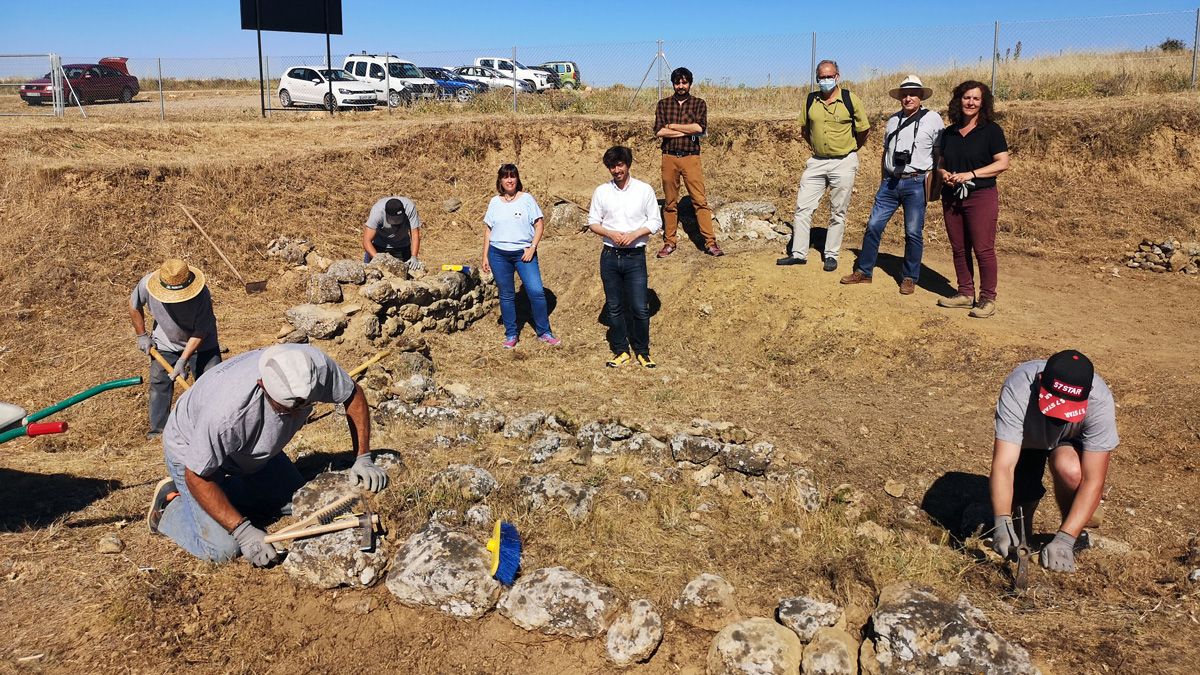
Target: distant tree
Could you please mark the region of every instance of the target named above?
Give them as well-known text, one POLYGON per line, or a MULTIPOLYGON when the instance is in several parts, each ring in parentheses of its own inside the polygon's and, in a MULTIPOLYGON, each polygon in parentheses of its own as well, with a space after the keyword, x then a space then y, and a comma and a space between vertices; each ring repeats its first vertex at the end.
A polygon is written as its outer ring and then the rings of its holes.
POLYGON ((1015 61, 1019 60, 1021 54, 1022 48, 1022 41, 1018 40, 1013 51, 1013 60, 1015 61))
POLYGON ((1165 52, 1176 52, 1185 50, 1186 44, 1181 40, 1172 38, 1168 38, 1159 45, 1159 49, 1165 52))
POLYGON ((1012 52, 1012 48, 1010 47, 1011 48, 1006 48, 1004 60, 1006 64, 1008 62, 1011 56, 1012 52))

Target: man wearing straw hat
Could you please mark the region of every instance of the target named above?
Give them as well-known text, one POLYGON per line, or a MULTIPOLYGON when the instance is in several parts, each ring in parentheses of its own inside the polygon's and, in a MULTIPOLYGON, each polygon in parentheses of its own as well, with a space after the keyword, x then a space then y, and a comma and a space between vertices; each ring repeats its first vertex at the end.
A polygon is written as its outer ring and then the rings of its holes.
POLYGON ((930 97, 932 92, 916 75, 909 75, 888 94, 900 102, 901 109, 887 120, 882 159, 882 177, 865 231, 862 247, 852 273, 839 280, 843 284, 871 284, 882 235, 888 222, 898 208, 903 207, 905 231, 905 253, 899 292, 905 295, 913 294, 919 277, 923 247, 923 231, 927 199, 926 180, 934 166, 933 149, 944 125, 940 115, 922 106, 922 101, 930 97))
POLYGON ((167 421, 174 392, 174 380, 191 372, 198 378, 205 372, 221 362, 216 320, 210 293, 205 284, 205 276, 201 271, 179 259, 172 258, 165 261, 160 268, 142 278, 131 293, 128 312, 137 337, 137 347, 148 355, 153 346, 173 368, 169 373, 154 359, 150 359, 149 427, 147 438, 152 439, 160 436, 167 421), (148 305, 156 324, 152 333, 146 330, 143 308, 148 305))

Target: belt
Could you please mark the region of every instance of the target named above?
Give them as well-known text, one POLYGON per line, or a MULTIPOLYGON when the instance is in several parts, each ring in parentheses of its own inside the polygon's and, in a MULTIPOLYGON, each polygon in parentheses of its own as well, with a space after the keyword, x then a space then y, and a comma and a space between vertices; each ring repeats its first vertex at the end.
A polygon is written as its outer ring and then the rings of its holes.
POLYGON ((925 175, 928 171, 915 171, 913 172, 907 172, 900 174, 899 178, 911 178, 925 175))
POLYGON ((676 157, 684 157, 701 154, 697 151, 695 152, 689 151, 683 152, 679 151, 664 151, 664 154, 669 155, 676 157))
POLYGON ((626 248, 618 248, 614 246, 605 245, 603 249, 603 254, 610 255, 615 255, 621 257, 639 255, 645 255, 645 246, 638 246, 626 248))
POLYGON ((847 154, 827 156, 813 155, 813 158, 820 160, 838 160, 843 159, 849 156, 855 152, 845 153, 847 154))

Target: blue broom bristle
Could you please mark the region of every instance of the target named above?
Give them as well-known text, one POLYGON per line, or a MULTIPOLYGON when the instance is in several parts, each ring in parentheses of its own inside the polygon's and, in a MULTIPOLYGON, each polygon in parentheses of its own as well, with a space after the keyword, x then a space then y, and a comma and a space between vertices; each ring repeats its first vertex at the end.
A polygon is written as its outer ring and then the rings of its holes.
POLYGON ((520 536, 515 526, 507 522, 501 522, 497 570, 494 576, 498 581, 507 586, 511 586, 514 582, 520 566, 521 550, 521 541, 520 536))

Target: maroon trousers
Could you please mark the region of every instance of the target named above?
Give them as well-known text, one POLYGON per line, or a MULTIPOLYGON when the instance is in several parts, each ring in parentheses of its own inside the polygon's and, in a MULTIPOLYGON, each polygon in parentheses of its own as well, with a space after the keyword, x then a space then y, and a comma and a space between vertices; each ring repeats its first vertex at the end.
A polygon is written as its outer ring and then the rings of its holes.
POLYGON ((975 288, 972 256, 978 264, 980 276, 979 301, 996 300, 998 269, 995 247, 999 203, 997 188, 987 188, 972 192, 965 200, 959 201, 943 196, 942 205, 946 230, 952 249, 958 292, 966 297, 975 298, 975 288))

